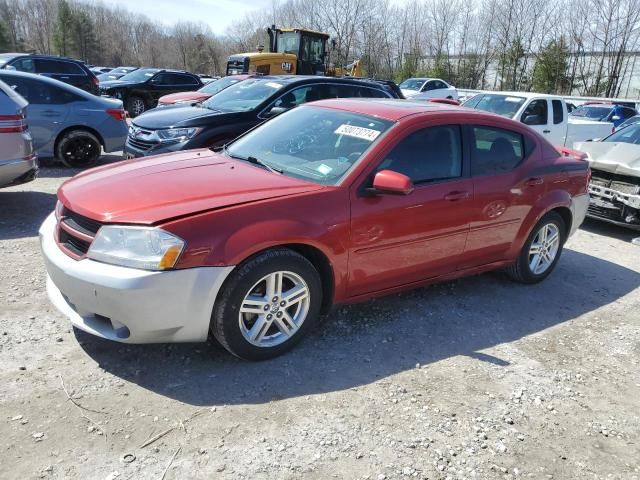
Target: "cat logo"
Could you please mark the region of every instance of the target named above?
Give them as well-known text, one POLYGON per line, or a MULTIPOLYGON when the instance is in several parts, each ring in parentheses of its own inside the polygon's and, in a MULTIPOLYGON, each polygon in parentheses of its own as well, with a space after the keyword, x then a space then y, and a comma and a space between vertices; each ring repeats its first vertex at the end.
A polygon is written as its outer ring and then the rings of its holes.
POLYGON ((293 64, 289 62, 283 62, 281 65, 282 70, 287 72, 291 72, 293 68, 293 64))

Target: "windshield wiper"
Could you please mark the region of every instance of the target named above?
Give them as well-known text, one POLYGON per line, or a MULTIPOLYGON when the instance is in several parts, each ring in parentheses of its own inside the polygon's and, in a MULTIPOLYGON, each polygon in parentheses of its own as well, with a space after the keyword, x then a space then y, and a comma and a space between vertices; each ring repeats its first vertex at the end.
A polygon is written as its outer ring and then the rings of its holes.
POLYGON ((230 153, 225 145, 223 148, 223 153, 233 158, 249 162, 263 167, 273 173, 283 174, 283 170, 273 166, 261 160, 256 157, 252 156, 242 157, 244 156, 237 155, 230 153))

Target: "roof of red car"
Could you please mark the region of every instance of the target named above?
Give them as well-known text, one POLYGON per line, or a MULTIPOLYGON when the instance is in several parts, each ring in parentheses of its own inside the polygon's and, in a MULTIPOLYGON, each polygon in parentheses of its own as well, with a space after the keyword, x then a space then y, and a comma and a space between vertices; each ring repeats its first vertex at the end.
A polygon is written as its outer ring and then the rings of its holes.
POLYGON ((482 115, 483 113, 476 110, 450 105, 441 104, 430 102, 425 102, 396 99, 331 99, 313 102, 313 105, 323 107, 342 110, 360 114, 374 116, 392 121, 396 121, 404 117, 417 114, 429 112, 433 113, 446 112, 458 112, 463 111, 466 113, 482 115))

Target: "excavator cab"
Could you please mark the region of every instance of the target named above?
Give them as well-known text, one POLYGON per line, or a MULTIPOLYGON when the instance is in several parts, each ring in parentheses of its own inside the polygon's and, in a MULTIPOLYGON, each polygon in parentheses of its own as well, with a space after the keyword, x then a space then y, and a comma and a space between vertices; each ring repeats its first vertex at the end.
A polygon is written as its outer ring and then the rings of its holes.
POLYGON ((327 41, 330 36, 324 33, 301 29, 279 29, 274 26, 266 30, 269 36, 269 51, 265 53, 263 47, 259 46, 258 51, 254 52, 232 55, 228 58, 227 67, 227 75, 243 74, 282 75, 296 74, 301 75, 325 75, 326 71, 325 58, 327 54, 327 41))
POLYGON ((326 46, 329 35, 322 33, 309 30, 299 29, 277 29, 273 25, 268 31, 270 42, 270 51, 279 53, 296 55, 296 60, 295 71, 288 72, 303 75, 325 75, 325 66, 326 46))

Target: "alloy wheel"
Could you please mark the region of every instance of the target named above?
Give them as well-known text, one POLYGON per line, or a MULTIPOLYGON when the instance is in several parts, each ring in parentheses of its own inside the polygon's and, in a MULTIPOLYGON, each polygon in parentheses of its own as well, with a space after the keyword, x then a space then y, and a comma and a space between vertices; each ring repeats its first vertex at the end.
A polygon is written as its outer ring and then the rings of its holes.
POLYGON ((542 226, 536 234, 530 246, 529 253, 529 267, 532 273, 536 275, 540 275, 547 271, 554 261, 559 250, 560 244, 560 232, 558 226, 554 223, 549 223, 542 226))
POLYGON ((239 325, 243 336, 250 343, 259 347, 272 347, 282 344, 290 338, 299 330, 306 318, 309 311, 310 301, 310 291, 308 285, 302 277, 290 271, 277 271, 265 276, 253 285, 242 301, 239 311, 239 325))

